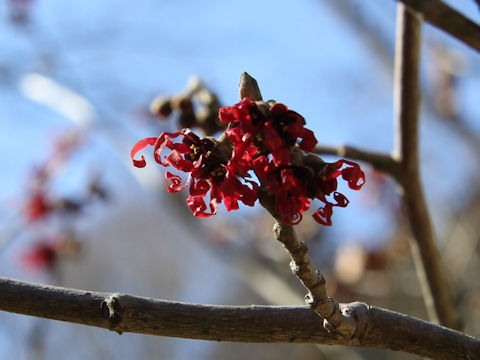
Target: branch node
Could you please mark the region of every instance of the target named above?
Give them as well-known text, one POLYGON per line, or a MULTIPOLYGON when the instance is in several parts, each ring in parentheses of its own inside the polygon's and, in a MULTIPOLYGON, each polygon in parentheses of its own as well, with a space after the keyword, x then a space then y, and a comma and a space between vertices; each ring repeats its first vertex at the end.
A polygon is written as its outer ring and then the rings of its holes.
POLYGON ((310 271, 310 266, 309 262, 303 263, 299 263, 294 260, 293 260, 289 263, 292 273, 301 279, 303 278, 302 276, 310 271))
POLYGON ((363 338, 367 335, 368 321, 367 317, 370 306, 364 303, 360 302, 356 302, 348 304, 340 304, 340 309, 343 317, 348 318, 354 320, 356 326, 354 331, 350 339, 354 339, 361 342, 363 338))
POLYGON ((122 331, 116 329, 122 321, 122 308, 119 299, 118 294, 113 294, 108 296, 102 301, 101 306, 101 313, 103 317, 109 321, 109 329, 115 331, 121 335, 122 331))

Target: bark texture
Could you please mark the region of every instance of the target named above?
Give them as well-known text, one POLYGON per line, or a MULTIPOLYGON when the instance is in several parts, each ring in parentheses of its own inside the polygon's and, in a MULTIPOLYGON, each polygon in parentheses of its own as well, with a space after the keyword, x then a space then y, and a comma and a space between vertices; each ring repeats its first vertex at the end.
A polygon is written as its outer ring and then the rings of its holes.
POLYGON ((456 331, 414 318, 390 311, 369 306, 363 303, 340 304, 342 312, 357 319, 357 328, 350 340, 337 333, 326 330, 320 317, 308 307, 244 306, 220 306, 191 304, 167 301, 116 293, 93 292, 42 285, 0 277, 0 310, 33 316, 104 328, 120 333, 129 332, 163 336, 219 341, 267 343, 309 343, 383 348, 407 352, 437 359, 480 359, 480 344, 479 340, 456 331))

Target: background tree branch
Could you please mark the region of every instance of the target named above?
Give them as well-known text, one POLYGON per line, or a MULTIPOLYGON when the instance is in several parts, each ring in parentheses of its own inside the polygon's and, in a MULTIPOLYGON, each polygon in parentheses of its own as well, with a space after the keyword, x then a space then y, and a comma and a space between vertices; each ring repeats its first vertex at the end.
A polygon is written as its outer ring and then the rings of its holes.
POLYGON ((422 15, 425 21, 442 30, 480 52, 480 26, 454 9, 439 0, 395 0, 401 2, 422 15))
POLYGON ((188 304, 115 293, 93 292, 37 284, 0 277, 0 310, 33 316, 104 328, 120 333, 129 332, 163 336, 219 341, 270 343, 315 343, 320 344, 386 348, 439 359, 480 359, 480 341, 465 334, 414 318, 361 303, 341 304, 342 312, 354 314, 360 326, 351 338, 346 338, 335 332, 328 332, 323 326, 322 320, 308 307, 244 306, 223 306, 188 304))
POLYGON ((418 147, 418 126, 420 102, 419 79, 419 63, 421 43, 421 20, 418 14, 409 9, 404 4, 398 4, 397 31, 397 43, 395 65, 395 97, 396 143, 394 157, 400 161, 401 167, 400 177, 396 178, 403 187, 403 197, 412 232, 416 242, 412 244, 412 251, 428 313, 432 321, 439 321, 442 325, 454 328, 458 328, 454 313, 447 280, 436 245, 430 217, 424 197, 420 179, 418 147))
POLYGON ((371 152, 346 145, 334 146, 329 146, 317 145, 314 150, 315 154, 326 155, 335 155, 348 158, 355 160, 362 161, 369 164, 377 170, 386 172, 396 178, 399 176, 399 170, 400 172, 399 164, 390 155, 377 152, 371 152))

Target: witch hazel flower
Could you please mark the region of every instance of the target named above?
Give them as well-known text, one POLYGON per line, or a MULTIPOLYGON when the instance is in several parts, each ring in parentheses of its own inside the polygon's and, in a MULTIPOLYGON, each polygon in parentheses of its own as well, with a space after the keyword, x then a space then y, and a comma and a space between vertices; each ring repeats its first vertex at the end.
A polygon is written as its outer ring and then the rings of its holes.
POLYGON ((23 264, 26 268, 35 272, 42 270, 52 270, 57 263, 58 257, 58 252, 60 244, 55 243, 52 241, 45 240, 34 243, 22 254, 22 260, 23 264))
POLYGON ((257 175, 267 191, 275 196, 275 212, 280 218, 282 224, 294 225, 299 223, 302 219, 302 213, 310 208, 310 198, 306 197, 307 189, 307 183, 304 179, 313 178, 313 175, 308 168, 299 166, 289 166, 277 167, 274 162, 269 160, 267 156, 260 156, 254 160, 254 168, 257 175))
POLYGON ((219 121, 229 126, 218 140, 209 137, 201 138, 188 129, 173 133, 163 133, 157 138, 148 138, 141 140, 132 148, 131 155, 134 166, 143 167, 147 164, 143 156, 138 161, 134 156, 141 150, 148 146, 154 146, 154 160, 165 167, 172 167, 189 174, 185 183, 180 176, 167 171, 165 176, 168 192, 177 192, 189 186, 189 195, 186 202, 196 217, 210 217, 217 212, 218 204, 223 202, 228 211, 238 209, 238 201, 252 207, 258 198, 258 192, 271 194, 275 205, 267 207, 284 224, 294 225, 300 222, 304 212, 310 208, 313 199, 318 199, 324 204, 314 212, 313 218, 322 225, 330 226, 334 207, 346 207, 349 202, 345 196, 337 191, 338 177, 344 179, 352 190, 359 190, 365 182, 365 174, 357 163, 342 159, 332 163, 326 163, 318 156, 312 153, 317 143, 314 133, 305 127, 306 122, 303 117, 283 104, 273 101, 263 102, 255 80, 253 86, 247 83, 246 89, 240 90, 243 99, 235 105, 219 108, 219 121), (251 173, 255 173, 259 183, 251 180, 251 173), (210 200, 207 205, 204 199, 210 192, 210 200), (165 148, 171 152, 162 158, 165 148))
POLYGON ((184 185, 180 176, 167 171, 165 177, 168 192, 177 192, 189 186, 189 195, 187 203, 194 216, 206 218, 216 214, 218 205, 223 202, 228 211, 239 209, 238 201, 240 201, 249 206, 253 206, 258 197, 256 191, 258 185, 254 182, 237 173, 238 169, 229 162, 228 156, 225 156, 223 148, 217 140, 207 137, 202 139, 189 129, 185 129, 175 133, 163 133, 157 138, 147 138, 140 141, 132 148, 131 155, 135 167, 144 167, 146 163, 144 157, 139 160, 134 159, 137 152, 148 146, 154 146, 154 158, 156 162, 166 167, 172 166, 179 170, 189 174, 184 185), (162 154, 166 147, 172 151, 162 159, 162 154), (204 200, 208 193, 211 193, 208 208, 204 200), (177 137, 181 137, 181 142, 173 142, 177 137))
POLYGON ((276 165, 280 166, 287 165, 290 161, 291 148, 295 146, 298 139, 303 139, 299 144, 299 149, 309 152, 313 151, 317 141, 312 131, 304 127, 306 123, 304 118, 299 114, 294 111, 288 109, 284 104, 278 103, 273 104, 261 103, 264 106, 259 106, 245 97, 243 100, 233 106, 220 108, 219 117, 221 122, 230 124, 229 128, 226 132, 227 136, 235 146, 252 147, 256 149, 260 152, 266 152, 271 154, 276 165))
POLYGON ((283 224, 294 225, 299 223, 302 219, 302 214, 311 206, 311 199, 317 199, 325 203, 312 216, 319 223, 326 226, 332 225, 333 207, 345 207, 350 203, 344 195, 336 191, 338 185, 337 178, 341 176, 348 184, 351 189, 359 190, 365 182, 365 175, 357 163, 346 160, 340 160, 334 163, 321 163, 321 169, 316 173, 313 167, 303 165, 276 166, 274 162, 269 160, 267 156, 260 156, 254 160, 255 172, 266 190, 274 196, 275 204, 275 211, 283 224), (345 164, 349 166, 342 169, 345 164))
POLYGON ((44 218, 51 212, 52 208, 51 204, 43 190, 35 190, 30 196, 25 205, 25 215, 30 222, 33 222, 44 218))
POLYGON ((337 178, 341 176, 348 184, 349 188, 359 191, 365 182, 365 174, 357 163, 342 159, 334 163, 330 163, 326 165, 321 173, 316 177, 316 185, 320 192, 320 194, 316 198, 324 202, 324 206, 320 208, 314 213, 313 218, 321 224, 328 226, 332 225, 331 217, 333 212, 333 207, 345 207, 349 204, 349 200, 342 194, 336 191, 338 184, 337 178), (334 203, 325 198, 333 193, 334 203))

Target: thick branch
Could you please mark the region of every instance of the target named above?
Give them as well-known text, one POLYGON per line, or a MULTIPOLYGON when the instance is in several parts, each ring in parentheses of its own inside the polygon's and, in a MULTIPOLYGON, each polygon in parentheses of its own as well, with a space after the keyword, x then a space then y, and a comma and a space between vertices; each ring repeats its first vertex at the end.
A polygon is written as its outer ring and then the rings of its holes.
POLYGON ((248 306, 242 307, 202 305, 173 302, 115 293, 91 292, 37 284, 0 277, 0 310, 39 317, 99 327, 119 332, 130 332, 163 336, 219 341, 270 343, 300 343, 337 344, 353 346, 385 348, 440 359, 480 359, 480 341, 462 333, 397 313, 360 303, 342 304, 342 310, 357 318, 361 325, 351 339, 344 338, 333 332, 329 332, 323 327, 321 319, 307 307, 248 306))
POLYGON ((475 49, 480 51, 480 26, 454 9, 439 0, 395 0, 400 1, 423 16, 426 21, 475 49))
POLYGON ((439 320, 442 325, 454 328, 458 327, 455 320, 449 289, 445 274, 442 268, 440 257, 436 247, 434 235, 420 180, 418 152, 418 125, 420 101, 419 84, 419 62, 421 42, 421 21, 418 15, 406 8, 403 4, 398 4, 397 43, 395 65, 395 116, 397 131, 396 147, 394 157, 400 161, 401 167, 400 175, 397 179, 402 186, 404 191, 403 196, 410 225, 416 242, 413 246, 413 255, 417 253, 417 247, 420 256, 414 256, 420 280, 426 277, 428 284, 421 282, 425 300, 430 317, 434 321, 439 320), (429 305, 434 304, 434 309, 429 305))
POLYGON ((400 170, 398 162, 389 155, 381 153, 362 150, 349 146, 341 146, 333 147, 317 145, 314 150, 315 154, 326 155, 335 155, 365 162, 369 164, 377 170, 386 172, 396 178, 397 178, 400 170))

